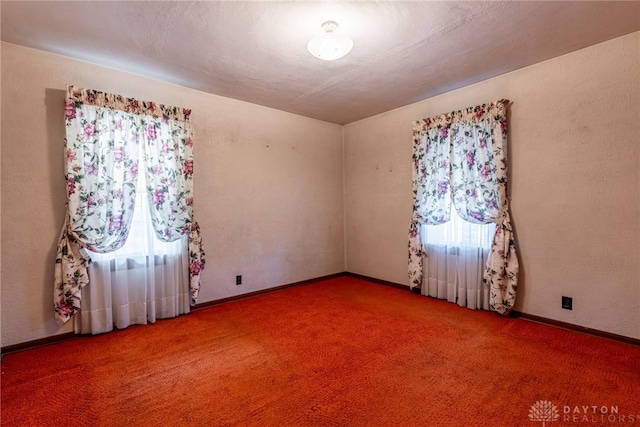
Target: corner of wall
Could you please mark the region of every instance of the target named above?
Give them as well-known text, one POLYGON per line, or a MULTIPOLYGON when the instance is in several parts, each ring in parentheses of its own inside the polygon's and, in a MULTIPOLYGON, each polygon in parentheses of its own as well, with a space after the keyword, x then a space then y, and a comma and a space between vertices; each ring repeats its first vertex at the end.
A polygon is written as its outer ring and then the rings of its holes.
POLYGON ((346 192, 346 161, 345 138, 345 125, 341 125, 341 135, 342 157, 342 192, 343 214, 343 270, 348 272, 347 265, 347 215, 346 192))

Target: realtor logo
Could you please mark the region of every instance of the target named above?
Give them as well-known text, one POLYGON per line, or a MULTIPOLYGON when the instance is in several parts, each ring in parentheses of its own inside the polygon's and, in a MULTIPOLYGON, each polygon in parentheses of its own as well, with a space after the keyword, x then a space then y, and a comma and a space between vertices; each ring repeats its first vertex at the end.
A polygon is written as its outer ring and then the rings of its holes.
POLYGON ((566 425, 569 423, 576 424, 589 423, 593 426, 593 423, 609 424, 614 423, 635 423, 640 422, 640 412, 631 411, 627 412, 625 411, 621 414, 618 405, 563 405, 559 407, 562 409, 562 420, 560 420, 560 412, 557 406, 553 402, 546 400, 540 400, 530 407, 528 416, 531 422, 541 422, 543 427, 546 427, 548 423, 560 421, 566 425))
POLYGON ((560 416, 558 409, 551 401, 541 400, 532 405, 529 411, 529 417, 531 421, 538 422, 542 422, 542 426, 545 427, 547 422, 553 422, 558 420, 560 416))

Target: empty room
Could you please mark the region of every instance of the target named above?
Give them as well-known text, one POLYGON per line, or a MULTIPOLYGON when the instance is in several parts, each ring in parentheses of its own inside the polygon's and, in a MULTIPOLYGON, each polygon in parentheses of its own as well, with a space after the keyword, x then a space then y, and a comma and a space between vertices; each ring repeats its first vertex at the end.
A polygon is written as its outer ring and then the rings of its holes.
POLYGON ((640 424, 640 1, 576 1, 0 1, 1 56, 0 247, 1 275, 1 422, 3 426, 87 425, 98 426, 616 426, 640 424))

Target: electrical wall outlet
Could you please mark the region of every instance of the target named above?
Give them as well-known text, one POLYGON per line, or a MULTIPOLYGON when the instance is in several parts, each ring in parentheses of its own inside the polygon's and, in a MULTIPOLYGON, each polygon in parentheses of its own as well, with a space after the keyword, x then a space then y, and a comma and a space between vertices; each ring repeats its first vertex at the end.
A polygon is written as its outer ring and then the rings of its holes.
POLYGON ((242 277, 241 275, 237 275, 236 278, 236 285, 241 285, 242 283, 242 277))
POLYGON ((562 307, 563 309, 572 310, 572 297, 562 296, 562 307))

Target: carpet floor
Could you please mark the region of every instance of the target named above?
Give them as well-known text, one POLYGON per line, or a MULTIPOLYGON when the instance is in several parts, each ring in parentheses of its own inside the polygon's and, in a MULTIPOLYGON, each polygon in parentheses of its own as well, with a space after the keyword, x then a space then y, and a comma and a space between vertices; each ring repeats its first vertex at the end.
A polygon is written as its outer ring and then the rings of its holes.
POLYGON ((91 337, 82 337, 57 344, 7 355, 1 362, 1 418, 3 426, 344 426, 579 426, 640 424, 640 348, 587 335, 481 311, 474 311, 398 289, 345 276, 204 309, 181 317, 91 337))

